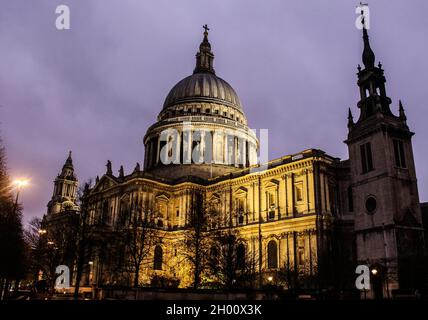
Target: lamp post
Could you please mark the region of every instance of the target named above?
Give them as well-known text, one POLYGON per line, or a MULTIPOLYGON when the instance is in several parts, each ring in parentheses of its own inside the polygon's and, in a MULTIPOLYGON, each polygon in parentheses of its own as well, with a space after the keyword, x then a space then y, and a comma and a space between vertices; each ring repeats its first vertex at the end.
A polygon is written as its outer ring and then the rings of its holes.
POLYGON ((15 201, 14 205, 14 209, 13 213, 15 214, 18 206, 19 195, 22 188, 27 186, 29 184, 29 180, 27 179, 17 179, 13 181, 13 185, 15 185, 17 190, 16 193, 15 201))
MULTIPOLYGON (((16 215, 18 208, 18 206, 19 194, 22 188, 28 185, 29 181, 28 179, 17 179, 12 182, 12 183, 16 188, 16 195, 12 213, 14 217, 16 215)), ((14 288, 15 294, 18 290, 19 280, 15 280, 15 286, 14 288)), ((4 297, 4 292, 0 293, 1 298, 0 299, 3 299, 4 297)), ((5 290, 7 290, 8 285, 7 284, 5 290)))

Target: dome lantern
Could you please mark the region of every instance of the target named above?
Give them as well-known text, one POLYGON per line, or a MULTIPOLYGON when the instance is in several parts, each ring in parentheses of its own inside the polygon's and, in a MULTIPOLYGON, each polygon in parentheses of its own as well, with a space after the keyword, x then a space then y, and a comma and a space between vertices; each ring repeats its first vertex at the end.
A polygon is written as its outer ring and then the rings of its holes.
POLYGON ((214 55, 211 51, 211 46, 208 40, 208 32, 209 28, 206 24, 202 27, 205 29, 204 33, 204 37, 199 47, 199 51, 196 55, 196 66, 193 73, 201 73, 206 72, 215 74, 214 68, 213 67, 213 63, 214 55))

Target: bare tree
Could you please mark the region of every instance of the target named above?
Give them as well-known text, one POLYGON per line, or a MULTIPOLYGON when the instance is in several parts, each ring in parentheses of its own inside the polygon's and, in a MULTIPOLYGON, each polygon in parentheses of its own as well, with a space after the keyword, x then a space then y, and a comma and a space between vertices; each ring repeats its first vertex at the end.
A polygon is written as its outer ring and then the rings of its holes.
POLYGON ((40 270, 52 291, 55 284, 57 266, 62 265, 67 265, 70 269, 75 259, 76 245, 76 237, 77 229, 75 216, 70 219, 63 219, 59 220, 54 223, 36 218, 32 219, 25 233, 25 239, 27 244, 30 249, 29 269, 36 281, 37 280, 40 270))
POLYGON ((141 203, 136 203, 131 208, 129 222, 124 229, 124 238, 127 251, 129 255, 130 263, 134 274, 133 285, 134 287, 138 287, 141 268, 143 266, 143 262, 148 258, 152 249, 161 242, 162 236, 159 234, 163 231, 157 227, 153 218, 153 209, 142 210, 141 203))
POLYGON ((210 278, 214 279, 222 287, 228 289, 242 287, 247 287, 251 286, 256 274, 255 267, 255 261, 247 247, 246 242, 241 236, 239 229, 235 227, 230 226, 212 231, 211 242, 211 249, 208 258, 208 266, 207 271, 210 278))
POLYGON ((86 236, 88 220, 88 210, 86 201, 86 197, 92 184, 92 179, 85 183, 83 188, 78 188, 78 197, 80 204, 80 212, 78 226, 77 234, 77 238, 76 267, 76 272, 74 292, 74 299, 78 299, 81 279, 83 274, 84 262, 86 259, 87 236, 86 236))
POLYGON ((22 208, 18 202, 18 197, 14 200, 12 194, 12 186, 9 179, 6 164, 6 156, 5 151, 0 138, 0 262, 0 299, 2 299, 8 294, 12 281, 15 281, 15 289, 19 281, 25 275, 25 255, 26 247, 23 237, 22 214, 22 208))
POLYGON ((42 226, 42 221, 39 217, 35 217, 30 221, 28 226, 24 233, 24 238, 27 245, 29 249, 29 260, 28 271, 32 276, 34 281, 37 281, 39 273, 39 271, 43 269, 44 263, 44 259, 46 248, 42 247, 44 243, 41 239, 42 233, 41 234, 42 226))
POLYGON ((201 284, 201 275, 206 269, 208 262, 208 257, 211 246, 212 238, 212 234, 208 232, 209 222, 204 205, 204 202, 201 194, 196 193, 190 207, 189 218, 187 222, 188 223, 181 245, 183 249, 183 254, 184 258, 191 266, 193 274, 193 288, 198 289, 201 284))

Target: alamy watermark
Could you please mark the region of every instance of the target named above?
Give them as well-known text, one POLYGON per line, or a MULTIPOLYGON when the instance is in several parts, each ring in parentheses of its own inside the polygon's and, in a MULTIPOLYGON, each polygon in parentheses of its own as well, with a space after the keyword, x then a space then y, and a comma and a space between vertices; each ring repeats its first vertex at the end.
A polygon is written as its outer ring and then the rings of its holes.
POLYGON ((370 268, 366 265, 358 265, 355 272, 358 275, 355 281, 355 287, 359 290, 365 291, 366 290, 370 290, 370 268))
POLYGON ((355 13, 358 15, 355 21, 355 25, 357 29, 361 30, 364 28, 368 30, 369 28, 370 30, 370 11, 368 6, 369 5, 360 3, 355 9, 355 13))
POLYGON ((259 137, 257 141, 257 130, 250 129, 244 130, 225 128, 218 128, 211 130, 200 128, 193 126, 191 122, 183 122, 181 127, 168 128, 160 132, 159 139, 159 159, 161 163, 165 165, 174 164, 211 164, 232 165, 238 167, 243 167, 250 166, 251 172, 263 171, 267 169, 268 155, 268 129, 258 129, 259 137))
POLYGON ((55 12, 58 15, 55 21, 55 27, 59 30, 69 30, 70 28, 70 8, 66 5, 60 5, 56 7, 55 12))
POLYGON ((55 284, 55 289, 69 289, 70 287, 70 271, 67 265, 60 265, 56 267, 56 269, 55 274, 59 276, 56 277, 55 284))

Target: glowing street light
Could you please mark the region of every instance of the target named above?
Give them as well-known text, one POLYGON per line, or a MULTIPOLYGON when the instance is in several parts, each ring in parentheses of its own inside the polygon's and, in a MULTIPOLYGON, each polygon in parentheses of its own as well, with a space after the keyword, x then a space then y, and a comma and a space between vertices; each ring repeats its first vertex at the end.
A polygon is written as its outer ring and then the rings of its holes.
POLYGON ((272 282, 273 281, 273 277, 271 276, 269 276, 268 279, 269 282, 272 282))
POLYGON ((47 230, 45 229, 39 229, 38 231, 40 235, 43 235, 47 233, 47 230))
POLYGON ((371 272, 373 275, 377 275, 378 271, 378 270, 374 268, 374 269, 371 270, 371 272))
POLYGON ((21 189, 29 184, 29 180, 28 179, 24 179, 20 178, 22 179, 16 179, 11 183, 16 186, 17 189, 16 194, 15 202, 13 210, 13 213, 15 216, 18 206, 19 192, 20 194, 21 189))
POLYGON ((13 183, 18 189, 22 189, 20 188, 27 186, 29 183, 29 179, 24 179, 20 178, 22 179, 15 179, 13 182, 13 183))
POLYGON ((17 209, 18 203, 19 194, 22 188, 28 186, 29 182, 29 179, 22 178, 16 179, 11 183, 16 186, 17 190, 15 202, 15 210, 17 209))

